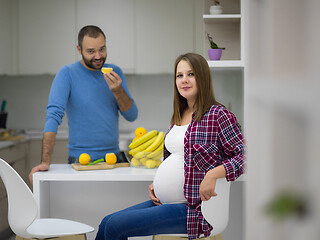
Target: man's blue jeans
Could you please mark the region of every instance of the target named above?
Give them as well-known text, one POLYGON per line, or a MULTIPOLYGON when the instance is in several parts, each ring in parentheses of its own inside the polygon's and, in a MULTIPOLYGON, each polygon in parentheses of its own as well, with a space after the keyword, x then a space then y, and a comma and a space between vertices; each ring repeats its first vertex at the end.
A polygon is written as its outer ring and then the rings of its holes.
POLYGON ((187 208, 186 204, 165 204, 158 206, 154 204, 151 200, 144 202, 106 216, 99 225, 99 229, 95 240, 127 240, 128 237, 149 236, 160 234, 187 234, 187 208))

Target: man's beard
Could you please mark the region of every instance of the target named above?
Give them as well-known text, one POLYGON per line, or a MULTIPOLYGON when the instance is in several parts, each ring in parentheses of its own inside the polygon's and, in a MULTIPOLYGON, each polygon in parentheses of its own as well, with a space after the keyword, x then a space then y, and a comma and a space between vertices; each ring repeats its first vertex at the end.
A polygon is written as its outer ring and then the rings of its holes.
POLYGON ((101 58, 102 62, 101 66, 99 66, 97 67, 94 63, 95 60, 98 60, 96 59, 89 60, 87 59, 83 56, 82 57, 82 58, 84 62, 87 67, 92 69, 99 70, 102 68, 104 63, 105 63, 106 59, 107 58, 101 58))

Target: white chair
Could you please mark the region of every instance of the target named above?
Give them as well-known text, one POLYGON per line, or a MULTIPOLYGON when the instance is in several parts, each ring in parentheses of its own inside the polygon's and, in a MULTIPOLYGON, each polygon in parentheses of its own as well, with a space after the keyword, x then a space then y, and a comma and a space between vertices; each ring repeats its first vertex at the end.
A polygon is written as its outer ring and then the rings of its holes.
MULTIPOLYGON (((203 201, 201 207, 202 213, 207 222, 213 227, 210 237, 220 235, 219 239, 222 239, 221 233, 226 229, 229 219, 229 205, 230 187, 231 183, 227 182, 226 178, 217 179, 215 190, 217 194, 217 197, 212 197, 207 201, 203 201)), ((155 240, 174 239, 174 237, 178 237, 176 239, 187 238, 187 234, 167 234, 163 235, 156 235, 153 239, 155 240)), ((204 236, 200 236, 201 239, 204 236)))
POLYGON ((18 239, 24 238, 28 239, 33 238, 42 239, 51 238, 55 238, 74 235, 79 236, 84 239, 86 239, 86 233, 94 231, 94 228, 85 224, 73 221, 63 219, 47 218, 39 219, 37 218, 38 208, 36 201, 31 191, 25 182, 19 175, 7 162, 0 158, 0 175, 4 183, 7 192, 8 200, 8 218, 9 226, 16 235, 18 239))

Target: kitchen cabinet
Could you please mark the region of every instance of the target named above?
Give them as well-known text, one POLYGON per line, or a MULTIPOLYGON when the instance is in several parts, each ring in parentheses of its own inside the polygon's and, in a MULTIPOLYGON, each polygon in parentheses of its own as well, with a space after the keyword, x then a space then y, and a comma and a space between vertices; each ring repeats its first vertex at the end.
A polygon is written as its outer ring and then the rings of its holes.
MULTIPOLYGON (((19 173, 22 178, 26 181, 27 177, 26 170, 25 165, 26 167, 27 151, 27 142, 23 141, 3 148, 0 148, 0 157, 6 161, 19 173)), ((0 220, 1 218, 0 225, 0 233, 6 231, 9 227, 8 220, 8 207, 6 190, 2 181, 0 181, 0 220)))
POLYGON ((158 73, 168 73, 172 74, 174 71, 174 63, 176 58, 181 54, 188 52, 193 52, 197 51, 198 45, 202 45, 197 36, 198 30, 197 21, 201 21, 201 8, 199 7, 202 1, 186 0, 161 0, 163 1, 138 0, 136 3, 136 22, 135 26, 136 30, 136 72, 139 73, 149 74, 158 73))
POLYGON ((18 23, 17 27, 18 31, 18 41, 17 48, 19 48, 17 65, 19 66, 18 74, 41 74, 48 73, 55 74, 63 65, 71 63, 75 61, 75 57, 77 53, 76 49, 77 35, 75 25, 76 27, 76 18, 74 8, 76 4, 76 0, 68 1, 33 0, 31 1, 18 1, 16 9, 18 16, 18 23))
POLYGON ((49 0, 7 1, 0 2, 1 15, 0 28, 4 34, 0 36, 1 42, 8 43, 0 47, 4 54, 0 58, 0 74, 55 74, 63 65, 72 63, 81 58, 76 49, 78 31, 85 25, 92 24, 100 26, 106 34, 107 41, 108 61, 120 66, 125 73, 149 74, 166 73, 172 73, 174 61, 177 56, 186 52, 201 52, 202 48, 202 21, 202 8, 203 1, 193 0, 165 0, 161 1, 153 0, 124 0, 120 1, 114 0, 95 0, 91 1, 77 0, 64 1, 60 0, 54 1, 49 0))
POLYGON ((204 44, 205 56, 207 57, 209 66, 212 67, 244 67, 245 57, 245 0, 240 0, 220 1, 220 5, 222 6, 223 10, 222 14, 217 14, 213 15, 209 13, 210 6, 211 6, 213 1, 206 0, 205 2, 203 18, 205 35, 204 44), (208 32, 213 39, 217 43, 219 47, 223 47, 227 48, 222 52, 222 57, 220 61, 209 61, 207 50, 211 47, 206 36, 208 32))
POLYGON ((100 27, 104 32, 106 36, 107 53, 108 55, 107 62, 113 63, 121 67, 125 73, 130 73, 134 72, 135 64, 135 1, 129 0, 96 0, 90 1, 82 0, 78 0, 76 6, 76 26, 77 24, 76 35, 83 26, 92 24, 100 27), (94 17, 87 12, 94 7, 94 17))

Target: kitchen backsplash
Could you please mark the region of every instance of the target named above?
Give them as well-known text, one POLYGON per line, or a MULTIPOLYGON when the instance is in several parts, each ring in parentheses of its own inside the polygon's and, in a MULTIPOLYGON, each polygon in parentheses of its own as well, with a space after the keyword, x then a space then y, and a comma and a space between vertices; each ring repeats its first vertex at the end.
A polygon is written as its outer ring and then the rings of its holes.
MULTIPOLYGON (((37 75, 15 76, 0 75, 0 100, 6 99, 8 112, 7 127, 17 129, 31 129, 42 130, 45 122, 45 112, 51 85, 54 75, 37 75)), ((149 75, 133 75, 125 75, 129 89, 139 108, 139 115, 137 120, 131 123, 126 121, 120 116, 120 130, 123 132, 131 131, 138 126, 143 126, 148 130, 155 129, 165 131, 169 127, 172 112, 173 92, 173 75, 169 74, 149 75)), ((235 113, 241 125, 243 121, 243 98, 242 91, 243 87, 242 74, 241 70, 217 70, 213 72, 213 84, 216 98, 235 113)), ((68 128, 66 118, 59 129, 65 130, 68 128)))

